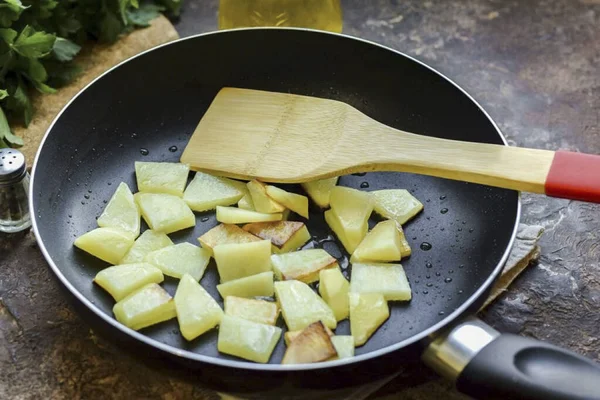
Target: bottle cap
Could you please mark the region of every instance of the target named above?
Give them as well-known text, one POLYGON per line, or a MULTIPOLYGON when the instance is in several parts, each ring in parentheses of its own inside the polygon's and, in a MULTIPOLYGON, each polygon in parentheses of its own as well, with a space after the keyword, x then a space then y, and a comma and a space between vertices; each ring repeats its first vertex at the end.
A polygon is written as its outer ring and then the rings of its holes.
POLYGON ((19 182, 26 174, 26 165, 24 156, 20 151, 9 148, 2 148, 0 151, 0 185, 7 185, 19 182))

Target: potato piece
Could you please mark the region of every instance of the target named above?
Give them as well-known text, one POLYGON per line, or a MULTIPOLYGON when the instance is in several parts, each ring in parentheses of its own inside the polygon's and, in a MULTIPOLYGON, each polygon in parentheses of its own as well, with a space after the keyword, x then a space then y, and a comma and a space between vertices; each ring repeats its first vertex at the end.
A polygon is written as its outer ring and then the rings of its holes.
POLYGON ((321 362, 337 356, 337 353, 329 335, 328 335, 322 322, 318 321, 310 325, 300 332, 291 342, 287 348, 281 364, 299 364, 321 362))
POLYGON ((134 200, 133 195, 127 184, 123 182, 121 182, 114 193, 101 215, 97 221, 99 227, 110 227, 119 228, 131 234, 133 239, 137 238, 140 233, 140 213, 137 205, 134 200))
POLYGON ((135 162, 135 168, 138 191, 150 193, 164 193, 182 197, 189 173, 189 167, 187 164, 158 162, 135 162))
POLYGON ((333 177, 325 179, 302 183, 301 185, 306 192, 313 201, 317 206, 323 209, 329 207, 330 201, 330 192, 332 188, 336 186, 339 177, 333 177))
POLYGON ((160 269, 165 275, 180 279, 184 274, 188 274, 193 277, 196 281, 200 281, 210 260, 210 251, 188 243, 181 243, 157 250, 150 253, 145 257, 145 261, 154 265, 160 269))
POLYGON ((280 213, 269 214, 256 212, 233 207, 216 206, 216 219, 220 222, 230 224, 238 224, 256 222, 275 221, 282 220, 282 214, 280 213))
POLYGON ((337 354, 337 358, 334 357, 333 359, 338 359, 349 358, 354 356, 354 340, 353 336, 347 335, 337 335, 331 337, 331 341, 336 350, 337 354))
POLYGON ((331 209, 339 221, 339 225, 346 239, 348 246, 346 249, 351 255, 366 235, 368 228, 368 220, 373 210, 373 200, 368 193, 351 188, 336 186, 331 190, 330 199, 331 209))
POLYGON ((402 258, 409 257, 411 254, 411 248, 406 238, 403 230, 401 226, 398 223, 397 227, 400 237, 400 246, 401 254, 402 258))
POLYGON ((344 231, 340 221, 333 211, 334 210, 328 210, 324 212, 324 217, 325 221, 349 254, 352 254, 353 248, 344 231))
POLYGON ((385 218, 394 220, 402 225, 418 214, 423 208, 423 204, 413 196, 406 189, 388 189, 370 192, 370 195, 374 198, 375 202, 374 208, 375 212, 385 218))
POLYGON ((266 187, 266 194, 271 198, 283 206, 292 211, 307 219, 309 218, 308 207, 308 197, 289 192, 274 186, 268 185, 266 187))
POLYGON ((387 301, 400 300, 407 301, 411 299, 411 289, 402 265, 398 264, 385 264, 381 263, 359 264, 352 264, 352 272, 350 286, 350 292, 357 293, 375 293, 382 294, 387 301))
POLYGON ((174 244, 169 237, 164 233, 151 230, 146 230, 139 236, 127 253, 121 260, 120 264, 138 263, 144 261, 146 255, 153 251, 172 245, 174 244))
POLYGON ((271 252, 271 244, 269 240, 256 241, 258 242, 226 244, 216 246, 213 250, 215 259, 221 282, 225 282, 257 274, 263 272, 272 270, 270 258, 271 252))
POLYGON ((354 339, 354 346, 362 346, 372 335, 389 317, 389 310, 388 305, 383 295, 376 293, 355 293, 349 292, 350 321, 350 326, 351 334, 354 339))
POLYGON ((351 260, 352 263, 365 261, 376 262, 382 262, 399 261, 402 256, 402 246, 400 234, 395 220, 386 220, 378 223, 366 236, 360 243, 352 255, 351 260))
POLYGON ((221 224, 211 229, 201 236, 198 239, 203 248, 207 249, 212 256, 214 247, 221 244, 246 243, 260 241, 261 239, 249 233, 237 226, 232 224, 221 224))
POLYGON ((162 287, 155 283, 151 283, 131 293, 114 305, 113 312, 117 320, 124 325, 132 329, 138 330, 176 317, 175 304, 172 298, 162 287))
POLYGON ((230 179, 226 178, 213 176, 202 172, 196 172, 195 176, 186 189, 183 195, 184 200, 192 210, 200 212, 214 209, 217 205, 222 206, 228 206, 234 204, 242 198, 244 194, 236 186, 230 179))
MULTIPOLYGON (((286 345, 289 346, 292 341, 300 334, 304 331, 302 330, 297 330, 295 331, 289 331, 285 332, 284 336, 284 340, 286 345)), ((334 334, 332 330, 325 325, 323 325, 324 328, 327 333, 330 337, 334 336, 334 334)))
POLYGON ((185 273, 181 278, 174 297, 175 306, 180 330, 185 339, 190 341, 218 325, 221 321, 224 314, 222 309, 207 291, 199 284, 195 278, 185 273))
POLYGON ((246 194, 237 202, 238 208, 247 210, 252 211, 256 211, 250 194, 246 194))
POLYGON ((340 321, 348 317, 349 311, 348 301, 349 283, 338 268, 321 270, 320 275, 319 292, 321 296, 333 311, 337 321, 340 321))
POLYGON ((337 324, 335 316, 327 304, 306 284, 299 281, 292 280, 288 281, 274 282, 275 291, 284 319, 289 330, 299 330, 303 329, 314 322, 321 321, 327 326, 332 329, 336 328, 337 324))
POLYGON ((253 180, 249 182, 248 181, 247 186, 250 193, 255 210, 260 213, 280 213, 284 211, 285 207, 274 200, 267 195, 266 190, 266 185, 258 180, 253 180))
POLYGON ((267 363, 280 337, 282 332, 281 328, 273 326, 257 323, 240 318, 227 315, 224 315, 219 329, 218 344, 218 348, 219 352, 228 354, 259 363, 267 363))
POLYGON ((269 271, 242 278, 229 281, 216 286, 222 298, 226 298, 229 296, 234 296, 248 298, 261 296, 268 297, 274 295, 274 288, 273 283, 274 275, 272 271, 269 271))
POLYGON ((138 202, 142 215, 144 219, 151 229, 168 234, 176 231, 195 226, 196 221, 193 213, 185 202, 179 197, 168 194, 140 193, 138 198, 138 202))
POLYGON ((227 296, 224 302, 225 314, 255 322, 268 325, 275 325, 276 322, 279 315, 279 309, 276 303, 263 300, 258 300, 231 296, 227 296))
POLYGON ((296 250, 310 240, 310 234, 304 223, 296 221, 276 221, 274 222, 261 222, 244 225, 243 229, 262 239, 270 240, 272 244, 273 253, 285 253, 296 250))
POLYGON ((117 301, 119 301, 129 294, 142 287, 150 283, 161 283, 164 279, 163 273, 156 267, 148 263, 138 263, 134 264, 118 265, 103 269, 95 277, 93 281, 105 290, 117 301))
POLYGON ((277 279, 282 280, 296 280, 307 283, 311 283, 319 280, 319 271, 330 268, 339 268, 337 260, 330 255, 323 249, 308 249, 282 254, 275 254, 271 256, 271 263, 277 279))
POLYGON ((79 237, 74 241, 74 245, 80 249, 98 258, 111 264, 118 264, 121 259, 133 245, 134 241, 131 234, 118 228, 112 228, 107 227, 103 228, 98 228, 86 233, 79 237))

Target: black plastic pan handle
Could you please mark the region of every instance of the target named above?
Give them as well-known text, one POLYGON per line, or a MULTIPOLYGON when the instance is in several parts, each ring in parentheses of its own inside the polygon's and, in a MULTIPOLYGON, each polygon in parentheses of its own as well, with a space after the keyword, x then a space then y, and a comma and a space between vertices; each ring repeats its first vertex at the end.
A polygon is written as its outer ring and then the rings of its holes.
POLYGON ((495 400, 516 399, 539 400, 600 400, 600 366, 592 361, 570 351, 532 339, 510 334, 501 334, 477 318, 470 318, 433 340, 423 355, 423 360, 440 374, 455 381, 458 390, 477 399, 495 400))

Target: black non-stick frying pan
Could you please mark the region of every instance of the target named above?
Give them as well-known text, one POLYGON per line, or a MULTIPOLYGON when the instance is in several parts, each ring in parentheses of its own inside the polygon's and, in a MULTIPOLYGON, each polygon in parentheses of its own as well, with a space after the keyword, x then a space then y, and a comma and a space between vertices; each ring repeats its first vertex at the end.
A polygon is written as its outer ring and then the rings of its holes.
MULTIPOLYGON (((93 276, 106 264, 72 247, 74 238, 96 227, 96 219, 121 180, 135 189, 134 160, 177 162, 192 132, 218 90, 228 86, 296 93, 341 100, 392 127, 436 137, 501 144, 506 144, 495 124, 470 96, 445 77, 420 62, 385 47, 340 35, 297 29, 244 29, 196 36, 165 45, 138 56, 114 68, 83 90, 59 115, 45 137, 33 169, 31 195, 34 231, 49 265, 72 298, 93 325, 116 340, 135 344, 152 352, 161 353, 198 369, 198 378, 216 387, 257 396, 279 397, 283 391, 306 395, 312 389, 356 385, 395 373, 404 360, 424 352, 425 361, 446 376, 456 379, 459 390, 480 398, 590 399, 600 397, 600 371, 594 363, 564 350, 516 336, 499 336, 495 330, 468 316, 479 308, 500 272, 515 237, 520 209, 518 192, 410 174, 380 173, 342 177, 338 184, 368 190, 405 187, 424 203, 425 211, 404 227, 414 253, 403 263, 414 294, 410 303, 391 303, 391 317, 351 359, 297 366, 279 365, 285 348, 280 342, 268 365, 255 364, 217 353, 216 329, 189 343, 180 336, 175 319, 137 332, 120 325, 112 316, 113 299, 92 283, 93 276)), ((310 245, 324 248, 339 260, 346 274, 351 274, 345 253, 327 228, 320 211, 312 210, 307 226, 316 239, 310 245)), ((197 243, 198 236, 217 224, 213 212, 197 214, 197 227, 172 234, 172 241, 197 243)), ((215 265, 209 266, 201 283, 217 300, 215 265)), ((177 280, 167 279, 164 286, 173 295, 177 280)), ((343 321, 336 333, 349 334, 348 321, 343 321)), ((365 136, 364 151, 369 151, 369 136, 365 136)))

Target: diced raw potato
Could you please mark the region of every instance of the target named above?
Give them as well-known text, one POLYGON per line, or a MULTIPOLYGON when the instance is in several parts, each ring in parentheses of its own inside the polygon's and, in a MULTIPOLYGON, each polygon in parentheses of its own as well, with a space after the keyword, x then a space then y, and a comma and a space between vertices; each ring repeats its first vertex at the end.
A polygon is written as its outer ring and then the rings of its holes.
POLYGON ((277 213, 269 214, 232 207, 216 206, 216 217, 217 221, 228 224, 238 224, 256 222, 277 221, 282 219, 282 213, 277 213))
POLYGON ((361 242, 352 255, 351 259, 351 263, 364 261, 377 262, 382 262, 399 261, 402 256, 402 247, 400 234, 397 226, 397 222, 393 220, 386 220, 378 223, 366 236, 361 242))
POLYGON ((275 325, 276 322, 279 315, 279 309, 276 303, 263 300, 259 300, 230 296, 226 296, 224 303, 225 314, 263 324, 271 325, 275 325))
MULTIPOLYGON (((297 330, 295 331, 289 331, 285 332, 284 337, 285 344, 288 346, 297 336, 303 332, 303 330, 297 330)), ((327 333, 330 337, 334 336, 334 334, 332 330, 325 325, 323 325, 324 328, 327 333)))
POLYGON ((253 180, 249 182, 248 181, 247 186, 251 195, 252 200, 255 210, 260 213, 281 213, 285 208, 284 206, 278 203, 268 196, 266 192, 266 185, 263 183, 256 180, 253 180))
POLYGON ((368 220, 373 210, 373 200, 369 194, 355 189, 337 186, 331 190, 330 197, 330 201, 331 209, 339 221, 339 225, 346 239, 348 246, 346 249, 349 253, 353 253, 356 248, 366 235, 368 228, 368 220))
POLYGON ((331 329, 335 329, 337 325, 337 321, 333 312, 321 297, 320 297, 306 284, 299 281, 292 280, 288 281, 274 282, 276 296, 279 303, 284 319, 289 330, 299 330, 303 329, 314 322, 321 321, 331 329))
POLYGON ((124 257, 121 259, 120 264, 138 263, 143 262, 147 254, 156 250, 172 245, 174 244, 169 237, 164 233, 154 231, 149 229, 143 232, 137 239, 124 257))
POLYGON ((397 228, 400 236, 400 246, 401 253, 402 259, 411 255, 411 249, 409 244, 407 240, 406 239, 404 232, 401 226, 397 224, 397 228))
POLYGON ((339 268, 336 259, 322 249, 308 249, 282 254, 275 254, 271 256, 271 262, 277 279, 282 280, 296 280, 307 283, 311 283, 319 280, 319 272, 324 269, 333 268, 339 268))
POLYGON ((191 210, 182 198, 168 194, 141 193, 138 198, 138 202, 142 215, 144 219, 151 229, 168 234, 176 231, 195 226, 195 216, 191 210))
POLYGON ((247 186, 247 182, 243 181, 233 180, 232 178, 231 182, 243 195, 241 199, 239 200, 237 204, 239 208, 248 210, 252 211, 256 211, 253 204, 251 195, 249 190, 247 186))
POLYGON ((389 318, 389 310, 388 305, 383 295, 375 293, 355 293, 349 292, 350 319, 350 326, 351 334, 354 339, 354 346, 362 346, 382 324, 389 318))
POLYGON ((345 233, 340 221, 333 211, 334 210, 328 210, 324 212, 324 218, 329 227, 340 241, 348 253, 352 254, 354 250, 352 246, 345 233))
POLYGON ((314 201, 316 205, 323 209, 329 207, 330 201, 330 192, 332 188, 336 186, 339 177, 331 177, 333 178, 324 179, 310 182, 302 183, 301 185, 308 195, 314 201))
POLYGON ((251 211, 255 211, 254 203, 253 202, 250 193, 246 194, 237 202, 238 208, 247 210, 251 211))
POLYGON ((213 176, 202 172, 196 172, 195 176, 186 189, 183 195, 184 200, 192 210, 201 212, 214 209, 217 205, 222 206, 226 206, 234 204, 240 200, 244 195, 230 179, 226 178, 213 176))
POLYGON ((118 264, 121 259, 133 245, 134 241, 130 233, 124 231, 118 228, 107 228, 98 228, 86 233, 79 237, 74 241, 74 245, 80 249, 98 258, 111 264, 118 264))
POLYGON ((138 191, 150 193, 165 193, 177 196, 182 197, 189 173, 189 166, 186 164, 159 162, 135 162, 135 168, 138 191))
POLYGON ((357 293, 375 293, 382 294, 388 301, 399 300, 407 301, 411 299, 411 289, 402 265, 398 264, 384 264, 380 263, 362 264, 357 263, 352 265, 352 272, 350 286, 350 292, 357 293))
POLYGON ((134 200, 133 195, 127 184, 123 182, 121 182, 97 221, 99 227, 110 227, 119 228, 131 234, 134 240, 140 233, 140 213, 137 205, 134 200))
POLYGON ((214 247, 221 244, 246 243, 260 241, 261 239, 249 233, 236 225, 230 224, 221 224, 211 229, 201 236, 198 239, 204 249, 208 249, 212 256, 214 247))
POLYGON ((336 350, 322 322, 319 321, 311 324, 299 333, 289 344, 283 357, 282 364, 299 364, 321 362, 337 356, 336 350))
POLYGON ((174 318, 176 315, 175 304, 172 298, 162 287, 155 283, 151 283, 133 292, 115 304, 113 311, 117 320, 124 325, 132 329, 137 330, 174 318))
POLYGON ((282 330, 278 327, 257 323, 240 318, 227 315, 224 315, 219 329, 218 344, 218 349, 220 352, 232 355, 248 360, 260 363, 267 363, 278 341, 281 336, 282 330))
POLYGON ((148 263, 138 263, 134 264, 118 265, 101 270, 95 277, 93 281, 105 290, 117 301, 119 301, 129 294, 142 287, 150 283, 161 283, 164 279, 163 273, 156 267, 148 263))
POLYGON ((221 282, 225 282, 257 274, 263 272, 272 270, 270 258, 271 252, 271 243, 267 240, 256 241, 258 242, 226 244, 216 246, 213 250, 215 259, 221 282))
POLYGON ((392 219, 402 225, 419 213, 423 208, 423 204, 413 196, 406 189, 388 189, 369 192, 375 201, 374 209, 376 213, 388 219, 392 219))
POLYGON ((220 323, 223 316, 223 311, 216 301, 212 297, 192 276, 186 274, 181 278, 174 297, 175 306, 180 330, 185 339, 190 341, 216 326, 220 323))
POLYGON ((320 275, 319 292, 321 296, 333 311, 337 321, 340 321, 348 317, 349 311, 348 301, 349 283, 338 268, 321 270, 320 275))
POLYGON ((210 251, 188 243, 181 243, 157 250, 150 253, 145 257, 145 260, 159 268, 165 275, 177 278, 181 278, 184 274, 188 274, 198 281, 201 279, 210 260, 210 251))
POLYGON ((288 220, 291 213, 292 212, 288 209, 286 209, 281 213, 282 215, 282 216, 281 220, 286 221, 288 220))
POLYGON ((276 221, 274 222, 261 222, 244 225, 243 229, 262 239, 271 241, 274 253, 284 253, 296 250, 310 240, 310 234, 304 223, 296 221, 276 221))
POLYGON ((274 292, 274 288, 273 283, 274 275, 272 271, 268 271, 262 273, 242 278, 229 281, 216 286, 222 298, 226 298, 229 296, 234 296, 248 298, 261 296, 268 297, 273 296, 274 292))
POLYGON ((354 357, 354 340, 353 336, 347 335, 337 335, 332 337, 331 336, 331 341, 336 350, 339 359, 354 357))
POLYGON ((266 188, 266 194, 271 198, 283 206, 300 215, 305 218, 309 219, 308 206, 308 198, 304 196, 293 193, 288 192, 275 186, 267 185, 266 188))

